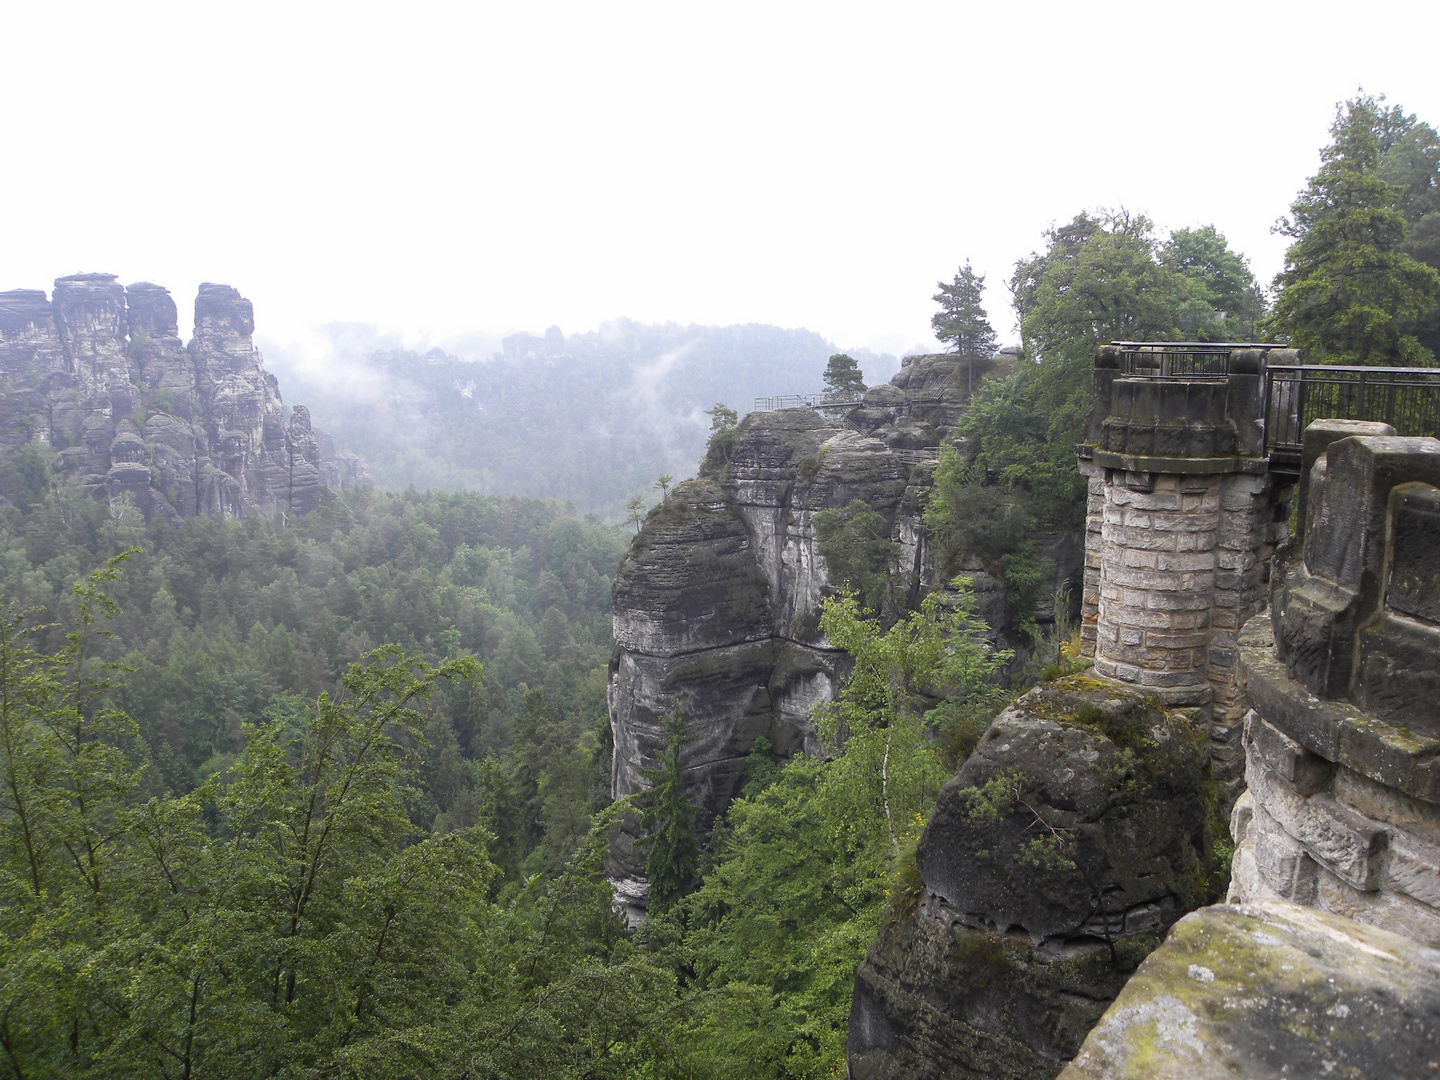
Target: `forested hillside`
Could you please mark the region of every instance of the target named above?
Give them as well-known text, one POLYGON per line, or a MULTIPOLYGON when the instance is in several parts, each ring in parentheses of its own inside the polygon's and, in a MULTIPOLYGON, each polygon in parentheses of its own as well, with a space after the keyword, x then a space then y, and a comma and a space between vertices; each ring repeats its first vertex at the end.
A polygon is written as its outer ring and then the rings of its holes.
MULTIPOLYGON (((1209 226, 1161 234, 1140 214, 1086 211, 1047 232, 1044 249, 1018 261, 1011 283, 1025 347, 1011 374, 980 385, 940 458, 925 514, 941 588, 908 609, 889 585, 898 549, 861 504, 818 521, 831 571, 819 627, 854 663, 847 686, 812 714, 827 752, 783 761, 760 739, 748 755, 743 792, 705 834, 686 791, 687 721, 677 711, 645 793, 612 804, 606 690, 613 576, 632 536, 554 501, 493 493, 527 490, 612 514, 661 472, 689 475, 703 456, 723 464, 735 417, 703 409, 758 393, 818 388, 830 345, 807 331, 624 326, 484 363, 398 353, 369 360, 384 390, 365 399, 284 374, 341 442, 368 455, 380 480, 429 490, 346 487, 306 515, 146 521, 128 500, 90 498, 40 440, 0 454, 0 1078, 110 1078, 815 1078, 843 1076, 854 971, 882 924, 911 914, 920 897, 914 847, 940 786, 1024 680, 1080 668, 1061 633, 1040 661, 1012 667, 973 614, 962 564, 996 573, 1021 619, 1041 601, 1038 532, 1077 527, 1085 494, 1072 457, 1087 414, 1095 347, 1112 338, 1207 340, 1286 335, 1316 361, 1428 362, 1440 289, 1434 245, 1440 140, 1418 120, 1363 97, 1341 108, 1332 145, 1290 219, 1296 241, 1270 311, 1242 256, 1209 226), (642 823, 639 853, 653 888, 647 921, 630 929, 615 910, 603 856, 622 816, 642 823)), ((955 343, 994 341, 984 311, 944 325, 955 343)), ((973 794, 978 813, 1013 790, 1002 779, 973 794)), ((951 290, 980 288, 967 264, 951 290)))
MULTIPOLYGON (((288 392, 308 402, 319 426, 334 434, 338 448, 363 454, 380 484, 556 498, 618 521, 629 498, 647 490, 658 474, 689 475, 703 450, 710 423, 703 411, 720 401, 744 414, 757 396, 820 391, 826 359, 838 350, 816 333, 755 324, 726 327, 648 325, 622 320, 590 333, 507 338, 509 354, 471 361, 433 350, 425 355, 399 350, 343 355, 321 374, 301 364, 283 348, 270 348, 270 361, 288 392)), ((862 354, 873 381, 888 378, 898 366, 893 357, 862 354)))

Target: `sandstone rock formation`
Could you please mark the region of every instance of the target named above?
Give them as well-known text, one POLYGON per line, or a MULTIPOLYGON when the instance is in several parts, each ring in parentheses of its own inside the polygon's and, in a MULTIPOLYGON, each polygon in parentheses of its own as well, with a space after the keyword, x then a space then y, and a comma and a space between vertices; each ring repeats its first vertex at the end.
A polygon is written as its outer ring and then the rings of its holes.
MULTIPOLYGON (((301 514, 318 507, 325 480, 338 487, 341 470, 324 458, 304 407, 287 414, 276 383, 253 344, 254 317, 251 303, 227 285, 202 284, 195 305, 194 335, 188 347, 179 339, 177 309, 167 290, 145 282, 123 288, 112 274, 85 274, 57 279, 51 300, 38 290, 0 291, 0 442, 14 448, 36 439, 58 452, 61 475, 77 479, 91 495, 134 504, 148 519, 176 520, 196 515, 301 514)), ((359 479, 364 463, 354 463, 350 469, 359 479)))
POLYGON ((1351 1080, 1424 1077, 1440 1073, 1440 953, 1403 937, 1309 908, 1273 901, 1249 905, 1212 907, 1193 913, 1177 924, 1164 947, 1150 954, 1090 1036, 1060 1080, 1120 1080, 1323 1077, 1351 1080))
MULTIPOLYGON (((1082 471, 1091 477, 1084 601, 1086 650, 1112 694, 1141 691, 1210 738, 1205 786, 1210 813, 1236 793, 1231 829, 1236 843, 1228 906, 1203 909, 1179 923, 1090 1033, 1064 1075, 1070 1080, 1144 1077, 1419 1076, 1440 1070, 1440 690, 1440 439, 1397 437, 1387 423, 1320 419, 1299 432, 1308 407, 1292 382, 1299 356, 1257 348, 1203 354, 1153 345, 1101 350, 1090 444, 1081 448, 1082 471), (1298 535, 1287 537, 1289 490, 1299 468, 1298 535), (1264 368, 1274 360, 1289 375, 1270 381, 1264 368)), ((1013 834, 986 835, 977 814, 1014 784, 1015 798, 1045 828, 1089 826, 1087 790, 1115 771, 1099 747, 1069 764, 1059 736, 1037 723, 1028 736, 1002 715, 955 781, 969 786, 965 801, 947 787, 926 830, 918 865, 927 889, 915 919, 886 927, 858 974, 851 1034, 851 1076, 1052 1076, 1124 978, 1121 971, 1031 964, 1013 931, 1030 936, 1038 962, 1053 933, 1073 941, 1086 887, 1126 909, 1184 867, 1184 860, 1146 867, 1165 822, 1138 818, 1100 848, 1108 860, 1140 858, 1134 870, 1090 856, 1040 875, 1013 834), (1064 798, 1034 797, 990 760, 996 743, 1037 770, 1090 775, 1064 798), (977 953, 973 935, 987 926, 1012 932, 1003 949, 977 953)), ((1155 924, 1160 930, 1200 893, 1174 887, 1155 924)), ((1161 783, 1155 803, 1184 789, 1161 783)), ((1123 785, 1104 805, 1125 805, 1123 785)))
POLYGON ((1299 536, 1276 554, 1269 610, 1250 619, 1238 639, 1238 673, 1246 712, 1244 734, 1247 790, 1234 805, 1235 852, 1228 906, 1202 910, 1184 921, 1147 962, 1092 1033, 1066 1076, 1072 1080, 1120 1080, 1143 1076, 1421 1076, 1440 1071, 1440 754, 1436 672, 1440 669, 1440 557, 1435 528, 1440 518, 1440 439, 1395 437, 1384 424, 1318 420, 1304 432, 1299 536))
POLYGON ((1279 898, 1332 911, 1440 948, 1440 671, 1440 552, 1435 539, 1440 516, 1440 440, 1358 434, 1353 425, 1313 425, 1313 463, 1309 468, 1303 538, 1283 557, 1269 614, 1252 619, 1240 644, 1247 700, 1247 795, 1237 804, 1233 828, 1238 842, 1232 900, 1279 898))
POLYGON ((1204 733, 1148 695, 1075 675, 1037 688, 997 717, 968 761, 942 790, 916 853, 923 891, 913 917, 895 919, 883 929, 857 974, 849 1035, 849 1067, 852 1080, 961 1077, 1050 1078, 1076 1053, 1083 1039, 1135 967, 1183 913, 1211 898, 1215 801, 1204 733))
MULTIPOLYGON (((816 513, 862 500, 882 516, 903 553, 902 566, 912 598, 933 575, 920 515, 920 493, 930 484, 937 445, 948 436, 980 378, 1009 360, 981 362, 973 373, 954 356, 911 357, 891 385, 869 389, 859 404, 751 413, 711 455, 700 479, 681 484, 648 517, 617 574, 613 595, 615 646, 608 695, 615 746, 612 793, 621 798, 645 787, 644 770, 655 767, 663 747, 662 720, 678 706, 695 738, 686 751, 693 791, 707 818, 722 812, 744 783, 745 757, 761 735, 781 754, 817 750, 809 715, 816 702, 832 699, 847 660, 819 634, 819 608, 830 581, 812 526, 816 513)), ((620 897, 639 911, 647 889, 632 827, 612 846, 610 872, 620 897)), ((1060 573, 1078 572, 1079 544, 1060 573)), ((986 575, 977 574, 977 594, 986 597, 986 575)))

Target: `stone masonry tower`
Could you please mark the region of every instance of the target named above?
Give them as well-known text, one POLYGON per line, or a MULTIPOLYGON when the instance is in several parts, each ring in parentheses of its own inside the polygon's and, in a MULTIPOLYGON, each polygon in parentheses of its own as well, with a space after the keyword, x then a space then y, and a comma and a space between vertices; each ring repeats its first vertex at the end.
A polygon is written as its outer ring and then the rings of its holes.
POLYGON ((1163 346, 1122 343, 1101 349, 1095 367, 1095 403, 1087 443, 1079 447, 1080 467, 1089 480, 1084 588, 1082 600, 1082 652, 1093 658, 1095 674, 1151 692, 1168 704, 1187 709, 1211 731, 1214 775, 1233 799, 1243 781, 1242 704, 1236 675, 1237 635, 1242 624, 1264 605, 1270 555, 1285 536, 1289 495, 1295 476, 1274 468, 1264 455, 1265 361, 1298 363, 1297 352, 1266 347, 1163 346))

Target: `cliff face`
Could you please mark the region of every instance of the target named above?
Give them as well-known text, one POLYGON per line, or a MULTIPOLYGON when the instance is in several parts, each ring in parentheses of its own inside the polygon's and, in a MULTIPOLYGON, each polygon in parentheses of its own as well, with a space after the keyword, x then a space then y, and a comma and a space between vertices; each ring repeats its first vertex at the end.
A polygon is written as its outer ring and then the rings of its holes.
MULTIPOLYGON (((995 362, 982 363, 973 374, 953 356, 911 358, 891 384, 870 389, 859 406, 791 409, 750 415, 738 426, 724 463, 711 462, 708 477, 679 485, 647 519, 617 575, 613 596, 616 647, 608 689, 615 747, 612 786, 616 798, 644 789, 643 770, 655 767, 663 747, 662 720, 678 707, 693 738, 686 751, 694 797, 707 818, 722 812, 745 781, 745 757, 761 735, 782 755, 819 750, 809 715, 816 703, 832 699, 848 661, 825 641, 818 628, 821 599, 831 582, 813 530, 815 514, 860 499, 882 516, 902 551, 902 569, 912 596, 932 575, 920 515, 920 493, 930 485, 935 446, 950 433, 972 389, 995 362)), ((621 899, 642 908, 647 887, 633 827, 612 846, 610 871, 621 899)))
MULTIPOLYGON (((199 515, 302 514, 317 507, 325 480, 337 487, 343 471, 338 463, 325 461, 303 405, 286 413, 277 384, 253 344, 254 317, 251 303, 229 286, 204 283, 195 302, 194 335, 188 346, 180 340, 176 305, 165 288, 144 282, 123 288, 112 274, 85 274, 57 279, 51 299, 39 290, 0 291, 0 442, 15 448, 36 440, 58 451, 61 475, 76 478, 92 496, 132 502, 146 517, 172 520, 199 515)), ((364 463, 349 464, 358 474, 364 463)))
POLYGON ((1086 1035, 1137 965, 1178 917, 1204 900, 1213 872, 1213 794, 1206 789, 1208 749, 1201 731, 1145 694, 1073 676, 1035 688, 997 718, 966 763, 941 791, 916 853, 923 889, 913 916, 887 922, 857 973, 849 1033, 849 1074, 857 1080, 966 1077, 1048 1080, 1076 1053, 1086 1035))

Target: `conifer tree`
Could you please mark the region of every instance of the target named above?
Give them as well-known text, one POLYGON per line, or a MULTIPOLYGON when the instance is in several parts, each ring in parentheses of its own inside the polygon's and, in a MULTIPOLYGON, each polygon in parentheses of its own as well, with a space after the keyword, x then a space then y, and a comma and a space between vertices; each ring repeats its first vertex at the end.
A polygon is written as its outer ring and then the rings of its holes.
POLYGON ((645 824, 652 828, 646 862, 646 874, 650 882, 649 903, 651 912, 664 911, 694 886, 699 864, 699 845, 695 832, 696 811, 685 787, 683 752, 691 738, 678 707, 665 722, 666 747, 660 768, 645 771, 644 775, 651 785, 644 815, 645 824))
POLYGON ((1331 128, 1334 142, 1322 152, 1322 166, 1277 228, 1296 241, 1286 254, 1286 267, 1274 280, 1279 293, 1269 329, 1285 336, 1312 361, 1359 365, 1425 364, 1434 357, 1415 335, 1417 320, 1440 298, 1440 273, 1405 252, 1408 224, 1398 205, 1405 192, 1382 177, 1383 140, 1394 117, 1370 96, 1347 101, 1331 128))
POLYGON ((866 386, 858 362, 847 354, 837 353, 829 358, 824 376, 825 397, 836 397, 846 395, 864 393, 866 386))
POLYGON ((989 358, 994 351, 997 343, 995 333, 987 317, 983 304, 984 275, 975 275, 968 261, 958 270, 951 284, 937 283, 939 291, 933 298, 942 308, 932 318, 932 325, 937 339, 950 345, 953 351, 970 360, 989 358))

